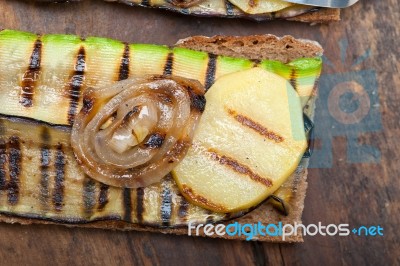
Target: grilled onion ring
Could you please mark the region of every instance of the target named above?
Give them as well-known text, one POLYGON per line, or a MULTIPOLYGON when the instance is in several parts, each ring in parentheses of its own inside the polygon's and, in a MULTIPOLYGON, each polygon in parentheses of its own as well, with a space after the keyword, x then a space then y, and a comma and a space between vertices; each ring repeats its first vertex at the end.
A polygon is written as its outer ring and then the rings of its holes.
POLYGON ((78 162, 86 174, 99 181, 112 186, 133 188, 144 187, 159 181, 172 170, 185 155, 192 141, 194 130, 205 107, 204 87, 197 81, 171 76, 148 76, 141 78, 134 78, 118 82, 105 88, 97 89, 90 88, 85 91, 83 98, 83 107, 74 122, 71 137, 71 144, 78 162))

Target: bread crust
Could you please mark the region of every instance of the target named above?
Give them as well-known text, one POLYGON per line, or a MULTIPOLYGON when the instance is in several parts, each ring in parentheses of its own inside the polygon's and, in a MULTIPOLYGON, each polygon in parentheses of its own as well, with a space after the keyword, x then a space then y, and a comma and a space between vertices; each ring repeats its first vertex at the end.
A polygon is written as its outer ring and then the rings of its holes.
POLYGON ((340 9, 332 9, 325 8, 321 9, 318 9, 320 10, 314 12, 310 12, 297 16, 291 18, 287 18, 287 20, 294 21, 309 23, 313 24, 318 23, 325 23, 336 22, 340 21, 340 9))
POLYGON ((297 39, 288 35, 281 37, 269 34, 263 35, 237 36, 225 36, 217 35, 212 37, 200 36, 194 36, 178 41, 176 45, 180 47, 212 53, 218 55, 247 58, 255 60, 274 60, 286 63, 299 58, 321 56, 323 52, 321 45, 317 42, 303 39, 297 39))
MULTIPOLYGON (((195 50, 199 50, 220 55, 250 58, 256 60, 268 59, 273 60, 278 60, 286 63, 297 58, 318 56, 322 55, 323 51, 322 47, 316 42, 306 40, 296 39, 291 36, 285 36, 281 38, 271 35, 253 35, 244 37, 232 36, 216 36, 212 37, 198 36, 191 37, 178 41, 176 46, 195 50)), ((307 173, 308 159, 302 159, 300 164, 295 173, 289 178, 295 178, 297 186, 294 190, 294 195, 289 203, 292 208, 287 217, 283 215, 266 202, 261 203, 258 207, 241 217, 224 222, 223 224, 228 224, 237 222, 241 224, 255 224, 259 222, 264 225, 281 223, 288 224, 301 223, 301 217, 304 206, 307 184, 307 173)), ((64 225, 70 227, 77 227, 94 228, 116 230, 130 230, 154 232, 167 234, 188 235, 188 230, 186 227, 182 228, 157 228, 113 220, 91 222, 86 224, 72 224, 58 223, 50 220, 12 216, 0 214, 0 222, 15 223, 26 225, 33 224, 51 224, 64 225)), ((281 237, 265 236, 255 236, 253 240, 274 242, 303 242, 303 238, 301 234, 288 237, 283 241, 281 237)), ((315 97, 311 97, 304 111, 311 119, 313 118, 315 97)), ((245 235, 228 236, 228 235, 221 236, 215 235, 206 237, 243 240, 247 239, 245 235)), ((201 229, 199 236, 206 236, 201 229)), ((191 235, 195 235, 193 231, 191 235)))

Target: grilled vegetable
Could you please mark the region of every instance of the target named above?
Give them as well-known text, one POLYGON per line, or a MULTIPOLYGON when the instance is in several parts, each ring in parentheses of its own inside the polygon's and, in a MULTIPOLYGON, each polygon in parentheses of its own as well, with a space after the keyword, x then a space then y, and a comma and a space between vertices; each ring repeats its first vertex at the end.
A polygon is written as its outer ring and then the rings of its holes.
POLYGON ((154 1, 144 0, 105 0, 109 2, 119 2, 135 6, 149 7, 165 9, 188 15, 205 16, 236 17, 243 17, 255 20, 269 20, 279 18, 288 18, 300 15, 305 13, 314 11, 318 9, 314 7, 296 4, 294 5, 278 0, 261 0, 257 1, 249 0, 205 0, 201 1, 161 0, 154 1))
POLYGON ((284 77, 289 80, 302 98, 302 102, 306 102, 311 95, 316 80, 320 73, 322 62, 320 58, 306 58, 298 59, 286 64, 276 61, 265 60, 260 63, 249 60, 214 55, 182 48, 170 48, 163 46, 144 44, 126 44, 113 40, 102 38, 90 37, 83 41, 79 37, 70 35, 47 35, 39 36, 34 34, 7 30, 2 30, 0 34, 0 73, 8 73, 0 76, 0 113, 9 115, 26 117, 44 121, 55 124, 72 125, 76 115, 82 106, 82 92, 89 87, 100 88, 129 77, 138 77, 149 74, 160 75, 165 74, 179 76, 199 81, 207 89, 213 84, 214 80, 226 74, 258 66, 284 77))
POLYGON ((56 222, 74 224, 102 220, 114 220, 156 226, 174 226, 185 225, 189 221, 200 223, 225 219, 225 215, 215 214, 187 202, 180 194, 175 182, 168 176, 159 183, 143 188, 133 189, 112 187, 96 181, 85 175, 76 162, 70 144, 70 127, 56 126, 33 120, 0 116, 0 213, 22 217, 50 220, 56 222))
POLYGON ((191 144, 194 131, 197 126, 199 118, 205 107, 204 88, 199 82, 178 77, 146 76, 148 77, 128 79, 106 87, 97 89, 91 88, 85 91, 83 99, 84 105, 73 126, 71 143, 78 161, 85 173, 96 180, 112 186, 134 188, 143 187, 158 182, 172 170, 184 156, 191 144))
POLYGON ((189 201, 216 212, 231 212, 250 208, 258 204, 274 192, 291 175, 298 165, 307 146, 302 119, 302 110, 299 98, 288 81, 281 77, 259 68, 252 69, 227 75, 217 80, 206 94, 207 106, 193 140, 193 144, 185 158, 172 172, 174 178, 183 194, 189 201))
POLYGON ((219 56, 181 48, 142 44, 126 44, 108 39, 91 37, 84 40, 76 36, 66 35, 39 35, 3 29, 0 33, 0 111, 1 117, 0 139, 0 213, 11 215, 49 220, 64 223, 84 223, 96 220, 112 219, 156 226, 176 226, 185 224, 189 221, 202 223, 226 219, 225 215, 214 213, 189 203, 182 197, 173 181, 169 178, 165 178, 159 183, 145 188, 129 189, 110 187, 94 180, 85 175, 76 162, 70 146, 70 129, 83 105, 82 96, 88 87, 100 88, 128 78, 151 74, 158 75, 174 75, 197 80, 208 89, 222 75, 259 66, 285 77, 290 77, 292 85, 300 92, 311 92, 315 81, 321 72, 321 58, 304 58, 285 64, 273 61, 255 62, 251 60, 219 56))

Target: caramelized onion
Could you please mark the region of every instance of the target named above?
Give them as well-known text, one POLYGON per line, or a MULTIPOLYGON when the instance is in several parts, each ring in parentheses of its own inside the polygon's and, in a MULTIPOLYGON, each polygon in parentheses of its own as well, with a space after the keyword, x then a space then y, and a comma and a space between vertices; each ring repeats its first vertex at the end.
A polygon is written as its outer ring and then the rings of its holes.
POLYGON ((158 181, 170 172, 185 155, 191 143, 194 131, 205 105, 204 89, 198 81, 172 76, 150 76, 141 78, 135 78, 118 82, 110 86, 100 89, 89 88, 85 91, 82 109, 75 119, 72 130, 71 143, 77 160, 87 175, 99 181, 112 186, 134 188, 147 186, 158 181))

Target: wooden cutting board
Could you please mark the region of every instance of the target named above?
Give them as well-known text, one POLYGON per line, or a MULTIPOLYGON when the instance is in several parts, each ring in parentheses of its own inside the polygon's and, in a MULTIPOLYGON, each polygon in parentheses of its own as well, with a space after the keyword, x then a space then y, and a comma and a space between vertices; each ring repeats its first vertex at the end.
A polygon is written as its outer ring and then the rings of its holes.
POLYGON ((365 0, 342 13, 342 22, 329 25, 310 26, 306 24, 279 21, 258 23, 246 20, 198 18, 184 16, 163 11, 129 7, 121 4, 106 3, 99 0, 88 0, 81 3, 57 4, 35 4, 13 0, 2 0, 0 4, 0 27, 43 33, 65 33, 109 37, 128 42, 140 42, 173 45, 178 39, 193 35, 213 35, 218 34, 241 35, 271 33, 318 40, 323 46, 328 60, 321 78, 321 100, 318 105, 316 152, 317 156, 312 159, 314 167, 309 174, 309 185, 303 219, 303 223, 347 223, 351 226, 378 225, 384 228, 384 236, 354 236, 343 237, 305 236, 305 243, 292 245, 233 241, 176 236, 139 232, 119 232, 84 229, 71 229, 60 226, 28 226, 0 224, 0 265, 35 265, 56 264, 85 265, 98 264, 115 265, 150 264, 189 264, 204 265, 223 264, 290 265, 294 264, 329 265, 400 264, 400 235, 398 226, 400 222, 400 140, 400 81, 399 70, 400 8, 397 0, 379 1, 365 0), (350 113, 358 108, 356 99, 346 94, 341 98, 331 91, 340 92, 340 85, 345 82, 356 82, 368 93, 369 109, 363 120, 345 120, 337 111, 338 106, 350 113), (334 99, 346 102, 344 108, 334 99))

